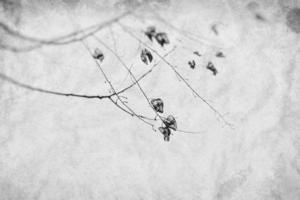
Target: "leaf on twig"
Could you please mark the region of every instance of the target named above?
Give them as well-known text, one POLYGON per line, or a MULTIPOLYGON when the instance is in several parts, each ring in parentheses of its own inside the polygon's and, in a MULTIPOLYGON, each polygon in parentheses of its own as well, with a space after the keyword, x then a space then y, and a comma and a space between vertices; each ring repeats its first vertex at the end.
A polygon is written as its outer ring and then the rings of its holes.
POLYGON ((191 69, 194 69, 196 65, 196 64, 194 60, 190 61, 188 63, 191 69))
POLYGON ((155 37, 156 33, 156 28, 153 26, 149 26, 146 31, 145 34, 152 42, 152 38, 155 37))
POLYGON ((157 98, 155 99, 153 99, 151 100, 151 104, 153 108, 156 112, 163 113, 164 108, 164 104, 162 100, 163 99, 157 98))
POLYGON ((156 42, 157 41, 162 47, 166 44, 169 44, 170 42, 168 38, 166 33, 162 32, 158 33, 155 35, 156 42))
POLYGON ((216 55, 216 57, 223 58, 226 56, 222 53, 224 52, 217 52, 216 55))
POLYGON ((218 73, 218 72, 216 68, 215 67, 212 62, 208 62, 207 66, 205 67, 214 73, 212 74, 215 75, 218 73))
POLYGON ((146 49, 143 49, 140 56, 142 61, 146 64, 148 65, 148 64, 152 62, 153 58, 152 54, 151 53, 148 49, 144 48, 146 49))
POLYGON ((198 56, 201 57, 202 56, 198 51, 194 51, 193 53, 198 56))
POLYGON ((165 119, 163 121, 164 125, 165 123, 166 128, 169 128, 175 131, 177 130, 177 123, 175 119, 172 115, 170 115, 165 119))
POLYGON ((164 139, 165 141, 169 141, 170 139, 171 132, 169 128, 164 127, 160 127, 158 128, 160 132, 164 135, 164 139))
POLYGON ((104 55, 102 51, 98 48, 97 47, 94 51, 93 58, 99 60, 101 63, 104 59, 104 55))

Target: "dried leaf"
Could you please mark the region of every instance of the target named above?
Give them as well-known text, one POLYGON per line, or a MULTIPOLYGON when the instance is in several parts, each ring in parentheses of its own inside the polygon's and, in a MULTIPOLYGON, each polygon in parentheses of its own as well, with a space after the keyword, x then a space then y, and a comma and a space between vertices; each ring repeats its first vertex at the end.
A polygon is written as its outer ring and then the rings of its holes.
POLYGON ((194 60, 190 61, 188 63, 191 69, 194 69, 196 65, 196 64, 194 60))
POLYGON ((164 139, 165 141, 169 141, 170 139, 171 132, 169 128, 164 127, 160 127, 158 128, 160 132, 164 135, 164 139))
POLYGON ((175 118, 171 115, 170 115, 165 119, 163 121, 166 127, 171 129, 175 131, 177 130, 177 123, 175 118))
POLYGON ((141 55, 140 55, 142 62, 145 62, 143 63, 148 64, 152 62, 153 58, 152 54, 151 53, 148 49, 144 49, 141 51, 141 55))
POLYGON ((156 112, 163 113, 164 109, 164 104, 162 100, 163 99, 157 98, 156 99, 152 99, 151 102, 151 104, 153 108, 156 112))
POLYGON ((104 59, 104 55, 102 51, 98 48, 97 47, 94 51, 93 58, 96 59, 98 59, 101 63, 104 59))
POLYGON ((156 31, 155 27, 154 26, 150 26, 148 27, 147 28, 147 29, 145 33, 145 34, 152 42, 152 38, 155 37, 156 31))
POLYGON ((166 33, 160 32, 161 33, 157 33, 155 36, 156 41, 163 47, 165 44, 169 44, 170 43, 166 33))

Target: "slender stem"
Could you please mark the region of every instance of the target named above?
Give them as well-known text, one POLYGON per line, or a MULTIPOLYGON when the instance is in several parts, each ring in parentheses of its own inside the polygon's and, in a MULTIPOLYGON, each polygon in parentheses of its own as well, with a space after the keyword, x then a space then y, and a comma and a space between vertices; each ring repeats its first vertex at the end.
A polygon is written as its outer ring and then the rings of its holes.
POLYGON ((179 72, 177 71, 175 66, 174 66, 162 56, 154 49, 148 45, 140 39, 134 34, 126 28, 127 27, 119 22, 117 22, 121 27, 124 31, 148 48, 165 62, 172 70, 184 83, 193 93, 195 95, 211 109, 224 123, 226 125, 231 128, 233 128, 233 125, 226 120, 221 113, 208 102, 204 97, 200 96, 198 92, 194 89, 193 88, 179 72))
MULTIPOLYGON (((121 102, 121 104, 129 110, 128 113, 131 113, 132 116, 135 116, 145 123, 152 126, 154 125, 148 122, 144 119, 148 117, 140 117, 140 115, 137 115, 129 106, 125 104, 119 96, 120 95, 116 94, 116 91, 113 85, 102 68, 100 64, 96 59, 95 62, 97 65, 102 74, 109 85, 111 89, 116 95, 117 99, 121 102)), ((84 42, 83 40, 82 43, 85 48, 86 48, 92 58, 92 53, 88 46, 84 42)), ((115 105, 120 105, 116 103, 115 103, 115 105)), ((118 106, 119 108, 121 107, 119 106, 118 106)), ((124 110, 124 109, 125 108, 121 109, 124 110)))

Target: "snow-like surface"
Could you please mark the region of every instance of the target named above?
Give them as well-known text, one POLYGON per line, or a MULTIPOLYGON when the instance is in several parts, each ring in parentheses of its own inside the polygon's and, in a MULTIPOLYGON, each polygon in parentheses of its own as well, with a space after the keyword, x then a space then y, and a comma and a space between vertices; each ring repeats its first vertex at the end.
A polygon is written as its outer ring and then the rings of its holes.
MULTIPOLYGON (((253 18, 244 1, 231 2, 215 1, 178 1, 165 3, 155 12, 173 26, 168 26, 147 7, 136 12, 136 16, 128 16, 120 21, 133 28, 136 35, 146 41, 141 31, 151 24, 168 33, 172 44, 163 49, 154 43, 153 47, 163 55, 176 45, 176 50, 167 58, 195 89, 221 112, 229 122, 234 125, 234 129, 225 126, 211 109, 197 98, 192 93, 167 65, 162 63, 140 83, 149 97, 161 97, 165 104, 165 113, 175 115, 179 129, 201 132, 196 134, 173 133, 170 142, 164 142, 162 136, 138 120, 127 115, 118 109, 108 100, 85 99, 48 95, 22 89, 0 79, 0 200, 41 199, 57 200, 69 199, 196 199, 295 200, 300 199, 300 130, 299 37, 285 26, 285 7, 266 0, 260 5, 267 22, 258 22, 253 18), (211 59, 219 70, 218 76, 214 76, 204 66, 211 59), (192 57, 199 62, 195 70, 190 69, 187 63, 192 57), (219 36, 215 35, 210 28, 213 23, 219 24, 219 36), (215 51, 223 50, 226 58, 214 58, 215 51), (198 39, 197 43, 184 37, 190 32, 198 39), (196 49, 204 56, 198 59, 191 54, 196 49)), ((29 52, 19 53, 1 50, 1 72, 21 82, 55 91, 89 94, 108 94, 109 88, 94 62, 81 42, 60 46, 46 46, 29 52)), ((24 34, 39 38, 52 38, 110 19, 121 13, 123 8, 113 9, 113 1, 103 1, 99 4, 92 1, 57 4, 51 1, 23 2, 19 21, 15 28, 24 34)), ((142 46, 115 24, 100 31, 96 35, 113 47, 129 66, 133 64, 132 73, 139 75, 150 68, 138 60, 142 46)), ((102 47, 105 57, 103 67, 116 87, 121 89, 132 81, 115 57, 102 47)), ((137 86, 125 92, 130 106, 140 113, 155 117, 137 86)), ((2 33, 2 40, 21 47, 27 43, 2 33)), ((98 47, 98 43, 91 37, 87 41, 91 48, 98 47)), ((154 56, 156 62, 160 59, 154 56)))

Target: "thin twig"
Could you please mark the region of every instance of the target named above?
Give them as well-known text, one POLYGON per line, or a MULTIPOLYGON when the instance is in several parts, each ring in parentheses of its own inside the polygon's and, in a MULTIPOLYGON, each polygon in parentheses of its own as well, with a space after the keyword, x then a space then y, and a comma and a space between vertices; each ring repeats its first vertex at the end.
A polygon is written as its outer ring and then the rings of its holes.
POLYGON ((233 128, 233 125, 228 122, 219 111, 212 106, 206 99, 199 95, 199 94, 186 80, 176 69, 176 67, 174 66, 168 61, 164 58, 154 49, 145 43, 134 34, 125 27, 125 25, 124 25, 119 22, 117 22, 125 32, 132 36, 134 38, 148 48, 164 61, 172 70, 185 84, 197 97, 201 99, 202 103, 203 102, 217 115, 228 127, 233 128))
POLYGON ((56 95, 70 97, 75 97, 93 99, 102 99, 109 98, 112 96, 110 95, 102 95, 104 96, 96 95, 88 95, 69 93, 65 93, 48 90, 37 87, 34 87, 20 82, 2 73, 0 73, 0 79, 4 80, 22 88, 24 88, 30 90, 39 92, 44 93, 56 95))
MULTIPOLYGON (((97 65, 102 74, 109 85, 111 89, 116 95, 117 99, 120 101, 122 105, 128 109, 132 116, 135 116, 142 121, 147 124, 153 127, 154 125, 144 120, 146 119, 150 119, 152 118, 144 117, 140 117, 141 115, 136 114, 135 111, 132 110, 129 106, 125 104, 119 96, 120 95, 116 94, 116 91, 113 85, 102 68, 100 64, 96 59, 95 62, 97 65)), ((83 40, 82 42, 83 46, 86 48, 89 53, 92 59, 92 53, 88 46, 84 42, 83 40)))
POLYGON ((105 43, 99 38, 97 36, 93 35, 93 37, 107 49, 116 57, 123 66, 128 72, 133 80, 133 83, 137 83, 136 84, 141 92, 145 98, 150 107, 154 112, 161 120, 163 123, 163 120, 161 116, 158 113, 153 107, 148 97, 143 89, 139 83, 135 76, 131 71, 127 65, 125 63, 122 58, 117 55, 114 51, 113 49, 112 49, 105 43))
POLYGON ((6 45, 1 44, 1 48, 15 52, 24 52, 32 50, 38 48, 42 47, 44 45, 64 45, 69 44, 74 42, 78 42, 89 37, 90 36, 107 27, 121 19, 131 14, 134 10, 130 10, 110 20, 103 23, 98 24, 90 26, 90 27, 61 36, 47 40, 43 39, 40 39, 29 36, 24 35, 10 28, 5 24, 1 22, 0 23, 0 27, 6 31, 10 34, 19 38, 25 40, 32 42, 37 43, 36 45, 32 45, 24 48, 18 48, 6 45), (82 34, 82 36, 77 38, 73 38, 80 34, 82 34))

